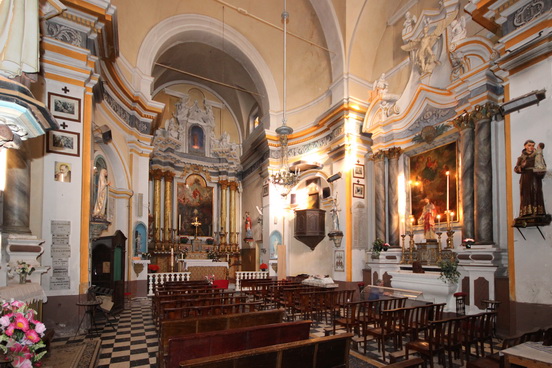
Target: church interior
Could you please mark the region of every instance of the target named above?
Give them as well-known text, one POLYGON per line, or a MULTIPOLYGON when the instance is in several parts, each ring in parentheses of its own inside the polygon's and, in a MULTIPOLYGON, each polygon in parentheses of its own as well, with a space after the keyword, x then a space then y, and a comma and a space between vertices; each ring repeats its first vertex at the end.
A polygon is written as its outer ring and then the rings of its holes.
POLYGON ((455 313, 460 295, 467 315, 481 313, 493 304, 497 309, 496 334, 506 337, 552 326, 552 233, 551 222, 552 174, 545 164, 552 161, 552 100, 552 2, 543 0, 270 0, 260 1, 238 0, 24 0, 0 2, 0 221, 1 228, 0 295, 2 299, 18 298, 40 304, 41 321, 60 336, 78 333, 89 290, 108 290, 107 309, 118 313, 130 300, 151 298, 159 284, 181 280, 209 281, 224 288, 239 288, 247 279, 266 278, 274 280, 303 277, 313 283, 345 289, 381 284, 383 288, 424 302, 445 303, 445 311, 455 313), (18 267, 24 262, 35 269, 22 277, 18 267))

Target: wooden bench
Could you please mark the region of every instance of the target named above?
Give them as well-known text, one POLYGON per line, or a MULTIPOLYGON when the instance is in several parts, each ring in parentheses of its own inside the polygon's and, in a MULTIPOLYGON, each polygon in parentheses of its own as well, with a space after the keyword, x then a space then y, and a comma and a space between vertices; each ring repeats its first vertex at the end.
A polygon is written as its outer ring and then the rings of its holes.
POLYGON ((180 361, 216 355, 273 345, 308 339, 310 331, 311 321, 299 321, 295 322, 280 323, 217 331, 189 335, 170 338, 169 343, 168 351, 165 357, 165 367, 172 368, 178 368, 180 361))
POLYGON ((345 368, 349 366, 349 351, 352 334, 348 333, 337 335, 310 339, 264 347, 200 358, 187 360, 180 362, 180 368, 225 368, 236 367, 265 368, 345 368))
POLYGON ((163 362, 165 353, 168 348, 168 340, 173 337, 212 331, 216 331, 254 326, 277 323, 282 322, 284 317, 284 310, 279 310, 272 310, 214 316, 210 316, 195 318, 189 318, 178 320, 169 320, 160 322, 160 328, 158 348, 158 362, 163 362))

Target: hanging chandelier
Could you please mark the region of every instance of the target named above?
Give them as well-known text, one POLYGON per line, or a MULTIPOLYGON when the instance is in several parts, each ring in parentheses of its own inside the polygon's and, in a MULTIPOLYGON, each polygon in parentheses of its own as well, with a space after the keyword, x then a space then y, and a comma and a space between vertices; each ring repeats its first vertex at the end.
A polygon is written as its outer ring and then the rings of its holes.
POLYGON ((283 106, 282 125, 276 129, 276 132, 279 136, 281 151, 281 165, 279 170, 271 174, 270 179, 283 198, 286 197, 294 186, 298 183, 299 171, 291 171, 288 162, 288 136, 293 133, 293 129, 286 125, 287 120, 286 118, 287 78, 287 66, 286 62, 287 46, 287 23, 289 15, 286 10, 286 1, 284 0, 284 9, 282 13, 283 29, 283 106))

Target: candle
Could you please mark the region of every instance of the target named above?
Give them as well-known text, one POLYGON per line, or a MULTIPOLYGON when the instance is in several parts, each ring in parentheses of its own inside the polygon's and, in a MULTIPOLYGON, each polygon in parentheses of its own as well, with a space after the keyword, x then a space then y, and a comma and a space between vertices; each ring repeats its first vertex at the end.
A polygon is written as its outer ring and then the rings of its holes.
POLYGON ((413 231, 414 218, 411 214, 410 217, 410 231, 413 231))
POLYGON ((450 173, 447 169, 446 174, 446 187, 447 185, 446 192, 446 209, 448 212, 450 208, 449 206, 450 198, 449 191, 450 173))
POLYGON ((440 221, 441 215, 439 215, 441 214, 437 215, 438 225, 438 231, 440 232, 441 230, 440 225, 440 221))
POLYGON ((178 219, 178 228, 180 231, 181 227, 181 222, 182 224, 181 219, 181 214, 179 214, 178 219))
POLYGON ((170 261, 171 267, 171 271, 173 271, 174 263, 174 250, 175 249, 171 248, 171 263, 170 261))

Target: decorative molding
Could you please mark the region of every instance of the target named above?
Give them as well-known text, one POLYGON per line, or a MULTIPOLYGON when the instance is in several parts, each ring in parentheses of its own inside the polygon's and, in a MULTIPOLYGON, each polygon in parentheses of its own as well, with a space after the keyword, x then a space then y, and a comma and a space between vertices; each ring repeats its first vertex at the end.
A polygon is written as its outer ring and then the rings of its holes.
POLYGON ((87 45, 86 43, 87 37, 86 33, 74 29, 65 25, 60 24, 49 21, 45 21, 45 32, 47 36, 60 41, 66 43, 83 48, 87 49, 87 45))

